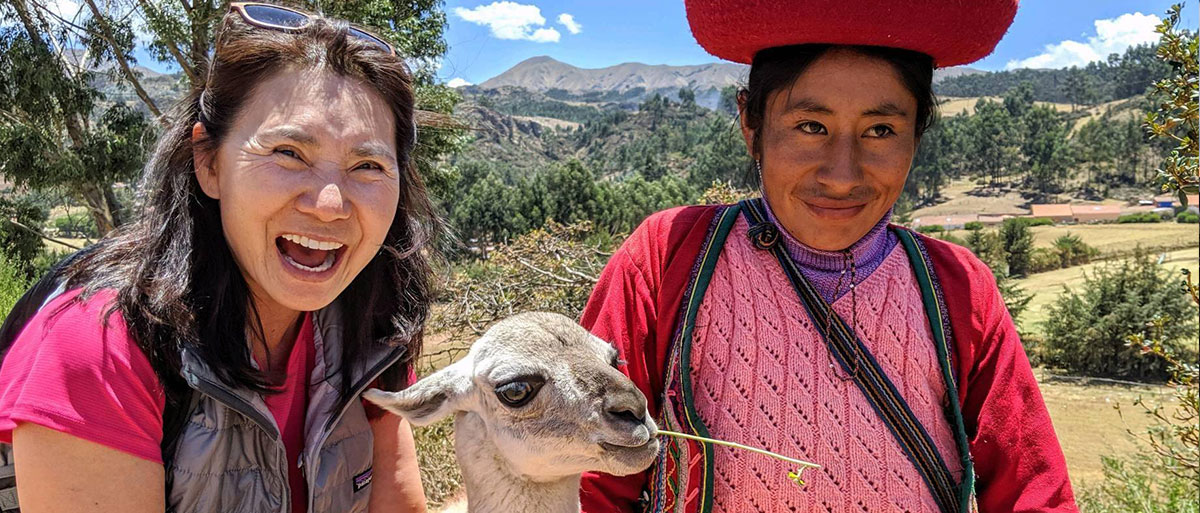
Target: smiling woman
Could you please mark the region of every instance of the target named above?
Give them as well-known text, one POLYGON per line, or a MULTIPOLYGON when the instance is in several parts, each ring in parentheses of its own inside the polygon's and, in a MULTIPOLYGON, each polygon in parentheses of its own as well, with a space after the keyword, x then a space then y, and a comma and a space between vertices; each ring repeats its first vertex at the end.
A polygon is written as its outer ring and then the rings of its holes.
MULTIPOLYGON (((358 397, 369 385, 397 391, 409 382, 430 300, 425 246, 440 228, 410 157, 415 142, 412 79, 390 44, 344 22, 270 5, 234 2, 222 22, 208 75, 176 108, 140 183, 145 205, 138 220, 73 258, 36 290, 56 290, 23 326, 9 351, 0 370, 0 440, 12 444, 23 512, 343 512, 424 511, 410 429, 398 417, 366 408, 358 397)), ((43 298, 25 298, 35 310, 43 298)))
POLYGON ((715 56, 751 65, 748 86, 737 96, 742 132, 761 179, 762 196, 731 205, 685 207, 651 215, 609 260, 583 313, 582 324, 620 349, 629 376, 651 400, 650 411, 665 429, 691 438, 672 439, 648 472, 626 477, 584 475, 581 496, 585 512, 861 512, 1076 511, 1063 456, 1017 333, 989 269, 965 249, 890 224, 891 209, 902 190, 921 136, 933 118, 932 76, 934 67, 969 63, 990 53, 1011 22, 1017 7, 1016 0, 852 0, 766 1, 686 0, 688 19, 697 41, 715 56), (819 463, 797 488, 795 467, 709 444, 712 438, 755 446, 819 463))

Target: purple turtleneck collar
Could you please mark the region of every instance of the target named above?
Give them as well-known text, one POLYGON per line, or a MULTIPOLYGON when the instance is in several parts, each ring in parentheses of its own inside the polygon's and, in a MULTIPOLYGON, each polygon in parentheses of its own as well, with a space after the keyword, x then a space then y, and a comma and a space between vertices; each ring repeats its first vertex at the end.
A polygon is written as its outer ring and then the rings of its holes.
MULTIPOLYGON (((800 242, 781 225, 765 198, 761 200, 767 212, 768 220, 779 227, 787 252, 805 276, 825 299, 832 303, 849 291, 850 275, 848 268, 844 276, 841 274, 845 265, 845 257, 843 251, 828 251, 812 248, 800 242), (838 287, 839 276, 843 283, 838 287)), ((854 260, 856 271, 856 284, 862 282, 876 270, 899 242, 898 237, 887 228, 893 213, 890 209, 870 231, 848 248, 854 260)))

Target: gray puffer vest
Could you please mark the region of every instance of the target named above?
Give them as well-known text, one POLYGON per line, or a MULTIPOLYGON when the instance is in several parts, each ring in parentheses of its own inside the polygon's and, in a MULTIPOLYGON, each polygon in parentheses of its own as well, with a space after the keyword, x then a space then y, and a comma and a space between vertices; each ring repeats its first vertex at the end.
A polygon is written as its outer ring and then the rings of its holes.
MULTIPOLYGON (((186 352, 182 356, 182 374, 193 389, 190 412, 180 434, 174 459, 168 469, 167 511, 182 513, 291 513, 286 452, 275 421, 260 394, 226 387, 196 355, 186 352)), ((337 374, 342 351, 342 318, 337 302, 313 315, 316 361, 310 378, 304 449, 299 462, 309 488, 308 509, 309 513, 366 513, 372 468, 373 435, 359 396, 381 373, 403 357, 404 347, 378 348, 347 376, 337 374), (339 392, 343 379, 349 379, 354 392, 349 400, 340 400, 339 392)))

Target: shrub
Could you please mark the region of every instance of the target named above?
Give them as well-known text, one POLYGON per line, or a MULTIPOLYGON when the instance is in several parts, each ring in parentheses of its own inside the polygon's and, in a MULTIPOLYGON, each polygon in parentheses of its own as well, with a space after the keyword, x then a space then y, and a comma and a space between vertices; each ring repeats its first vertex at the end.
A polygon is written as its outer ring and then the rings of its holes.
POLYGON ((982 230, 984 227, 983 223, 978 221, 965 222, 964 229, 973 231, 978 230, 982 230))
POLYGON ((1072 372, 1094 376, 1162 380, 1168 378, 1168 364, 1161 360, 1140 357, 1141 349, 1127 345, 1126 338, 1142 332, 1148 319, 1167 318, 1174 320, 1164 327, 1162 338, 1164 345, 1177 352, 1184 350, 1183 339, 1195 335, 1196 313, 1187 297, 1179 293, 1179 284, 1146 253, 1139 248, 1131 258, 1107 263, 1085 275, 1085 281, 1079 291, 1066 288, 1049 308, 1048 320, 1043 323, 1047 362, 1072 372))
POLYGON ((2 252, 0 252, 0 321, 6 318, 12 307, 25 291, 29 285, 24 270, 2 252))
POLYGON ((1040 273, 1059 269, 1062 267, 1060 255, 1052 249, 1048 248, 1036 248, 1031 252, 1030 261, 1030 273, 1040 273))
POLYGON ((92 217, 88 215, 68 215, 54 219, 53 223, 61 236, 77 238, 85 238, 94 239, 98 238, 98 230, 92 217))
POLYGON ((1195 513, 1200 511, 1196 484, 1177 476, 1166 475, 1154 470, 1153 466, 1141 461, 1126 462, 1112 457, 1102 457, 1104 480, 1098 485, 1083 487, 1078 496, 1079 510, 1089 513, 1195 513))
POLYGON ((1060 267, 1063 268, 1088 263, 1093 258, 1099 254, 1098 250, 1088 245, 1078 236, 1067 233, 1057 238, 1053 243, 1053 250, 1060 260, 1060 267))
POLYGON ((1184 211, 1186 212, 1181 213, 1176 216, 1176 222, 1178 223, 1195 224, 1200 223, 1200 214, 1188 211, 1184 211))
POLYGON ((11 264, 17 267, 28 277, 31 272, 29 264, 43 249, 43 240, 38 234, 47 216, 46 210, 31 196, 21 196, 14 198, 0 197, 0 252, 4 252, 11 260, 11 264))
POLYGON ((1051 219, 1042 217, 1044 218, 1015 218, 1017 219, 1021 219, 1023 223, 1027 226, 1031 227, 1042 226, 1052 226, 1056 223, 1051 219))
POLYGON ((1002 240, 996 232, 980 230, 971 230, 961 244, 970 249, 984 263, 991 269, 1010 315, 1020 331, 1021 327, 1020 317, 1032 298, 1008 274, 1007 254, 1004 250, 1002 240))
POLYGON ((938 233, 946 231, 942 225, 925 225, 916 228, 916 231, 923 234, 938 233))
POLYGON ((1138 223, 1157 223, 1162 221, 1162 217, 1156 213, 1150 212, 1143 212, 1139 213, 1120 215, 1117 221, 1119 224, 1138 223))
POLYGON ((939 239, 957 245, 963 246, 966 245, 965 241, 949 232, 942 232, 935 237, 939 239))
POLYGON ((1013 277, 1025 277, 1030 271, 1030 263, 1032 248, 1032 234, 1029 229, 1029 222, 1018 218, 1004 220, 1000 230, 1000 236, 1006 255, 1006 261, 1008 265, 1008 276, 1013 277))

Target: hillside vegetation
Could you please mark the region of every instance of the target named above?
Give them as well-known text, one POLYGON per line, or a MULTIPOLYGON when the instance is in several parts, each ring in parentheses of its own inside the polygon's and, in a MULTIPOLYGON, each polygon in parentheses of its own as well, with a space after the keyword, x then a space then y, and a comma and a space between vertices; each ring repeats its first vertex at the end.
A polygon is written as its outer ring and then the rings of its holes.
MULTIPOLYGON (((608 230, 629 231, 641 217, 671 201, 694 202, 715 180, 749 190, 757 186, 737 124, 734 86, 723 87, 713 109, 700 103, 696 90, 684 86, 670 94, 649 94, 641 85, 629 85, 627 75, 616 89, 573 92, 558 87, 578 78, 579 69, 568 67, 562 80, 547 78, 547 68, 563 68, 562 62, 536 61, 540 75, 528 69, 493 83, 463 89, 457 115, 471 126, 469 145, 449 160, 458 172, 452 181, 456 202, 445 207, 465 239, 502 240, 539 226, 544 220, 530 217, 530 200, 511 199, 529 195, 533 181, 550 180, 571 165, 571 174, 593 184, 565 194, 590 199, 576 206, 571 218, 585 218, 608 230), (545 83, 539 91, 516 86, 518 76, 536 76, 545 83), (627 206, 604 205, 605 197, 622 201, 633 196, 634 212, 623 211, 627 206)), ((915 215, 1023 211, 1032 202, 1119 199, 1145 195, 1136 185, 1152 179, 1165 151, 1163 143, 1149 140, 1140 126, 1141 113, 1150 107, 1146 89, 1168 69, 1153 59, 1153 47, 1143 45, 1083 69, 960 74, 942 78, 934 88, 944 96, 941 119, 924 136, 898 208, 901 221, 915 215), (1066 76, 1079 76, 1085 85, 1108 84, 1085 95, 1076 96, 1077 81, 1066 76)), ((675 70, 671 76, 679 76, 688 70, 675 70)))

